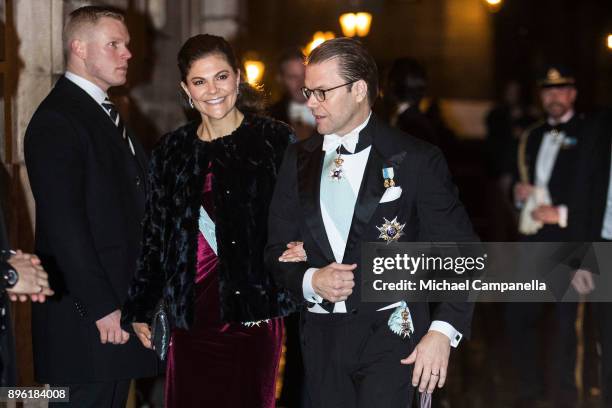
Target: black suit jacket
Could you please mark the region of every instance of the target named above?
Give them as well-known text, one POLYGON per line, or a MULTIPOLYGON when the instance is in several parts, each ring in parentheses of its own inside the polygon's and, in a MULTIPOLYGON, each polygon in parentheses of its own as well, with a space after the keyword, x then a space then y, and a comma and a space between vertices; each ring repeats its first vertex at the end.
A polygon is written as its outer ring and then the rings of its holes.
POLYGON ((576 171, 577 177, 576 186, 572 195, 575 218, 576 233, 581 241, 600 241, 607 202, 610 177, 612 140, 612 109, 593 114, 586 126, 586 132, 587 137, 583 140, 584 144, 576 171))
MULTIPOLYGON (((525 241, 559 242, 580 240, 583 233, 581 224, 578 220, 577 213, 583 211, 581 200, 587 193, 587 185, 581 178, 579 170, 582 158, 594 139, 592 123, 584 114, 575 114, 564 126, 565 137, 571 141, 560 148, 552 170, 551 176, 548 184, 552 205, 566 205, 568 209, 568 228, 562 228, 556 225, 544 225, 536 234, 523 237, 525 241)), ((547 124, 542 123, 529 131, 525 153, 525 158, 529 173, 529 182, 535 184, 535 171, 538 153, 545 133, 549 128, 547 124)))
MULTIPOLYGON (((389 127, 372 115, 369 122, 359 135, 359 145, 371 142, 372 146, 357 201, 343 260, 345 264, 357 263, 354 292, 347 300, 347 310, 375 310, 384 305, 376 303, 362 303, 360 291, 361 281, 361 242, 381 242, 376 226, 381 225, 384 217, 389 220, 397 217, 398 221, 406 224, 401 241, 433 242, 444 241, 477 241, 467 214, 459 200, 445 161, 439 148, 389 127), (379 202, 385 190, 381 169, 392 166, 395 170, 395 183, 404 190, 397 200, 381 204, 379 202)), ((319 204, 320 180, 324 155, 322 148, 323 137, 319 135, 290 146, 286 153, 270 208, 268 245, 266 249, 266 261, 279 285, 290 289, 295 296, 303 299, 302 288, 303 275, 308 268, 325 266, 335 261, 326 233, 319 204), (308 262, 282 263, 277 260, 289 241, 303 241, 308 258, 308 262)), ((428 303, 408 303, 414 319, 415 333, 418 339, 428 330, 430 319, 446 321, 465 336, 469 335, 473 305, 466 303, 440 303, 433 309, 431 317, 428 303)))
POLYGON ((132 136, 137 156, 132 155, 117 129, 101 106, 83 90, 63 76, 34 114, 25 135, 25 156, 28 173, 36 205, 36 251, 49 275, 50 283, 56 294, 43 304, 34 304, 32 320, 35 373, 37 381, 44 383, 71 382, 82 383, 153 375, 158 368, 153 352, 144 348, 134 335, 126 345, 101 344, 95 321, 120 308, 127 295, 128 286, 135 271, 137 257, 140 251, 141 223, 144 208, 146 155, 132 136))

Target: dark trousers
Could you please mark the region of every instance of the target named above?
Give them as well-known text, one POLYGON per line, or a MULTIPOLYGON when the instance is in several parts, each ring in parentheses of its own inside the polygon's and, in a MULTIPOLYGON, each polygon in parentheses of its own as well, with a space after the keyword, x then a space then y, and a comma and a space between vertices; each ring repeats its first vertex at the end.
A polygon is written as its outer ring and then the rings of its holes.
POLYGON ((350 314, 316 314, 308 312, 302 313, 302 351, 304 359, 307 391, 313 407, 322 408, 402 408, 411 407, 415 388, 411 385, 412 365, 401 365, 400 360, 407 357, 415 346, 413 338, 403 338, 391 332, 387 324, 391 311, 350 314))
POLYGON ((284 318, 285 338, 285 363, 283 377, 283 385, 281 395, 277 405, 289 408, 307 408, 304 389, 304 369, 300 343, 299 329, 300 317, 299 313, 295 313, 284 318))
POLYGON ((70 390, 69 403, 50 403, 49 407, 67 408, 65 407, 86 408, 125 408, 127 401, 129 390, 131 380, 121 380, 117 381, 80 384, 52 384, 51 387, 69 387, 70 390))
POLYGON ((548 328, 544 324, 542 316, 547 303, 513 303, 506 306, 506 327, 512 343, 512 357, 518 377, 518 397, 527 400, 544 397, 544 380, 546 373, 542 364, 541 356, 546 354, 546 349, 550 349, 548 360, 552 362, 554 376, 552 385, 555 392, 555 396, 569 402, 577 399, 577 393, 574 375, 575 369, 577 340, 575 330, 575 324, 577 313, 577 303, 565 303, 547 304, 554 308, 554 326, 550 328, 551 333, 544 333, 548 328), (547 339, 546 347, 542 348, 543 338, 547 339))

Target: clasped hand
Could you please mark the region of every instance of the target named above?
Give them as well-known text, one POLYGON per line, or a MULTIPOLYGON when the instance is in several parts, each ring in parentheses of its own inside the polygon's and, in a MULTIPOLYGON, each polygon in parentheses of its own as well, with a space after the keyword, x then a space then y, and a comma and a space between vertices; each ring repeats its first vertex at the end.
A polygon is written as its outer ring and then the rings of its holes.
POLYGON ((40 260, 36 255, 24 253, 19 250, 6 261, 18 272, 18 280, 14 287, 7 289, 8 297, 13 301, 18 301, 25 302, 28 298, 35 302, 44 302, 47 296, 52 296, 54 293, 50 288, 47 274, 43 268, 40 260))
MULTIPOLYGON (((316 294, 331 302, 336 302, 345 301, 352 293, 353 288, 355 284, 353 271, 357 265, 355 264, 350 265, 344 264, 332 263, 324 267, 319 269, 312 275, 312 286, 316 294)), ((287 244, 287 248, 279 258, 280 262, 303 262, 307 260, 307 255, 303 247, 303 242, 295 241, 287 244)))
POLYGON ((129 334, 120 327, 121 319, 121 310, 116 310, 95 322, 100 334, 100 340, 102 344, 110 343, 115 345, 124 344, 129 340, 129 334))

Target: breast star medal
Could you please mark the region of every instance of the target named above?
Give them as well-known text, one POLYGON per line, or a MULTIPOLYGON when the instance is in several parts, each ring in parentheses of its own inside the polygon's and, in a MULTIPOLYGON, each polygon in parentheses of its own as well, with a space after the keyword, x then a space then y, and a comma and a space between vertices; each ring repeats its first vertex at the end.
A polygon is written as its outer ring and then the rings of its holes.
POLYGON ((389 318, 388 325, 392 332, 398 335, 403 338, 409 337, 414 332, 414 328, 410 312, 405 301, 402 301, 400 305, 394 311, 389 318))
POLYGON ((337 157, 334 159, 333 164, 330 170, 330 176, 333 181, 340 181, 345 177, 343 168, 342 167, 343 162, 344 164, 344 159, 342 159, 342 156, 340 152, 340 147, 338 147, 337 152, 337 157))
POLYGON ((386 188, 393 187, 395 186, 394 177, 394 171, 393 167, 389 167, 387 168, 383 168, 382 172, 383 172, 384 183, 384 187, 386 188))
POLYGON ((378 238, 384 239, 387 243, 393 242, 397 242, 403 234, 403 229, 405 226, 405 224, 400 224, 397 220, 397 216, 391 221, 390 221, 383 217, 384 222, 382 226, 375 227, 379 230, 380 234, 378 238))

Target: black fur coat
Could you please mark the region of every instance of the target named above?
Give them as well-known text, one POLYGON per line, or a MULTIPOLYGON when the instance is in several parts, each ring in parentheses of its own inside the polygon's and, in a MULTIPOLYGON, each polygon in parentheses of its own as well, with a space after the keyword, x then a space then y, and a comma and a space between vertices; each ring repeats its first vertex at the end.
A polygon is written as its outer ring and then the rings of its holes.
POLYGON ((197 257, 199 208, 202 204, 204 180, 208 171, 212 172, 213 193, 219 261, 218 265, 222 320, 227 322, 252 321, 286 315, 295 310, 296 304, 287 293, 277 289, 264 265, 263 251, 266 243, 268 209, 282 157, 292 135, 291 129, 283 123, 264 117, 245 115, 243 122, 232 134, 209 142, 202 142, 196 135, 198 123, 192 122, 164 136, 154 150, 150 167, 149 191, 143 228, 143 247, 136 276, 129 291, 128 299, 123 309, 124 322, 150 322, 156 305, 163 295, 167 303, 172 327, 188 328, 193 321, 194 299, 194 285, 197 257))

